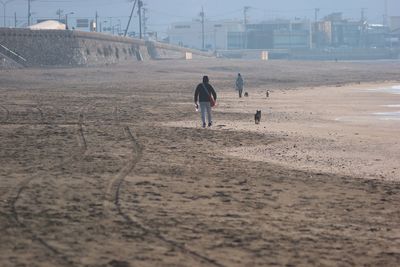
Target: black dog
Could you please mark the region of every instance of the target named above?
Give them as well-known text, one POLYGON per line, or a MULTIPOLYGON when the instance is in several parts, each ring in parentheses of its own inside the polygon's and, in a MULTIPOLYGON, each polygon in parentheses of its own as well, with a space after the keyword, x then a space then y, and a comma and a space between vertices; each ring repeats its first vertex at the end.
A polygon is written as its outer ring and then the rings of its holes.
POLYGON ((255 116, 255 124, 259 124, 261 119, 261 110, 257 110, 255 116))

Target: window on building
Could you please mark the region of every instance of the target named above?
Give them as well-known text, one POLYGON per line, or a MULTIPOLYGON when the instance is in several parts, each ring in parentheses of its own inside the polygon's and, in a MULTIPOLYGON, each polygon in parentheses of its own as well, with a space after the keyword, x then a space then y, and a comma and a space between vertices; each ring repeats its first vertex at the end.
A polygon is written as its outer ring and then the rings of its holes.
POLYGON ((173 28, 178 29, 189 29, 192 27, 189 25, 177 25, 173 28))
POLYGON ((241 49, 243 48, 244 40, 244 33, 242 32, 229 32, 228 35, 228 49, 241 49))

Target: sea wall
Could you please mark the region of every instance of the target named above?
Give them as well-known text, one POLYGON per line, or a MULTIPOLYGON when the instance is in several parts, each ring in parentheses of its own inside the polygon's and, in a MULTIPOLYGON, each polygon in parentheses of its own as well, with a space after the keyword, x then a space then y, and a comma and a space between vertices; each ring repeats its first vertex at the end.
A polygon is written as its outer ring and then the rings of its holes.
MULTIPOLYGON (((77 31, 59 30, 38 30, 20 29, 0 28, 0 44, 17 54, 17 56, 10 54, 7 55, 25 66, 84 66, 114 64, 123 62, 147 60, 154 59, 184 59, 188 52, 192 54, 193 58, 210 57, 213 55, 198 51, 155 42, 151 42, 125 37, 115 36, 99 33, 93 33, 77 31)), ((6 54, 7 51, 2 51, 0 46, 0 53, 6 54)))
POLYGON ((294 50, 289 53, 288 58, 294 60, 371 60, 394 59, 398 59, 399 51, 398 49, 380 48, 332 48, 330 49, 326 49, 318 50, 320 49, 308 50, 294 50))
POLYGON ((23 66, 17 63, 8 57, 0 53, 0 69, 12 69, 19 68, 23 67, 23 66))

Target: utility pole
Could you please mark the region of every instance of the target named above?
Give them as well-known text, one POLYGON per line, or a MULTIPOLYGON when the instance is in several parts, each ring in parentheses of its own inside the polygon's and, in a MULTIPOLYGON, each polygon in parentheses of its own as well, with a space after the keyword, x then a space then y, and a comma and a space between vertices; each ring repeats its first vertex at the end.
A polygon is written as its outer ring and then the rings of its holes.
POLYGON ((359 46, 361 47, 365 43, 364 41, 365 25, 365 12, 366 8, 361 8, 361 18, 360 25, 361 23, 360 28, 360 35, 359 46))
POLYGON ((31 0, 28 0, 28 26, 30 26, 31 20, 31 0))
POLYGON ((14 12, 14 28, 17 28, 17 14, 18 13, 14 12))
POLYGON ((247 32, 248 16, 248 12, 250 8, 250 6, 245 6, 243 11, 244 17, 244 27, 245 35, 244 37, 245 39, 243 43, 244 49, 247 49, 247 32))
POLYGON ((28 0, 28 26, 32 25, 31 24, 32 17, 31 6, 31 2, 35 0, 28 0))
POLYGON ((95 19, 95 31, 98 32, 98 13, 96 10, 95 19))
POLYGON ((63 10, 59 9, 58 9, 56 13, 58 15, 58 19, 60 23, 61 21, 61 17, 63 13, 63 10))
POLYGON ((7 0, 5 1, 0 1, 0 2, 3 6, 3 19, 4 19, 3 23, 3 27, 6 27, 6 5, 14 0, 7 0))
POLYGON ((66 13, 65 16, 65 20, 66 30, 69 30, 68 21, 68 15, 72 15, 75 13, 73 12, 68 12, 70 13, 66 13))
POLYGON ((365 12, 366 8, 361 8, 361 22, 364 23, 365 19, 365 12))
POLYGON ((147 27, 147 23, 148 19, 147 14, 146 16, 148 10, 147 8, 143 8, 143 35, 146 36, 148 28, 147 27))
MULTIPOLYGON (((314 11, 315 12, 314 17, 314 24, 312 27, 310 24, 310 47, 313 48, 315 43, 315 46, 316 48, 320 40, 319 37, 318 17, 318 14, 320 10, 320 8, 315 8, 314 11)), ((310 23, 311 25, 311 22, 310 23)))
POLYGON ((243 11, 244 17, 244 26, 247 26, 248 22, 248 11, 249 11, 251 7, 249 6, 245 6, 243 11))
POLYGON ((205 50, 205 31, 204 27, 205 21, 205 16, 204 9, 202 6, 202 10, 200 14, 202 27, 202 50, 205 50))
POLYGON ((142 39, 142 8, 143 4, 142 0, 138 0, 138 7, 139 23, 139 38, 142 39))
POLYGON ((315 23, 318 21, 318 14, 320 10, 320 8, 315 8, 315 19, 314 17, 315 21, 314 19, 315 23))
POLYGON ((3 23, 3 27, 6 27, 6 5, 7 1, 6 3, 2 2, 0 2, 1 3, 3 4, 3 20, 4 18, 3 23))
POLYGON ((138 0, 135 0, 133 6, 133 8, 132 8, 130 16, 128 22, 127 26, 124 33, 124 37, 126 37, 130 24, 131 20, 133 16, 133 14, 137 1, 138 0))
POLYGON ((310 19, 309 22, 309 48, 312 49, 313 49, 313 32, 312 23, 310 19))
POLYGON ((384 15, 383 22, 384 26, 389 26, 388 23, 389 25, 388 20, 388 0, 385 0, 384 3, 384 15))
POLYGON ((122 26, 121 21, 122 20, 118 19, 118 35, 120 36, 122 32, 122 26))

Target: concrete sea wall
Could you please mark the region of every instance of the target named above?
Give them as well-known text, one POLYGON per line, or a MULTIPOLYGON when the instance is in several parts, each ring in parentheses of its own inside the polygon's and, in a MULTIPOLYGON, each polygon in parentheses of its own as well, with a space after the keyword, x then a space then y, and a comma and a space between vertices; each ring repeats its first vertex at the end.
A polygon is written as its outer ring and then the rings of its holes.
POLYGON ((184 59, 187 53, 193 54, 193 58, 211 57, 213 55, 210 54, 165 44, 124 37, 114 36, 105 34, 63 30, 40 30, 18 29, 0 28, 0 53, 27 67, 34 66, 87 66, 113 64, 124 62, 157 59, 184 59))

